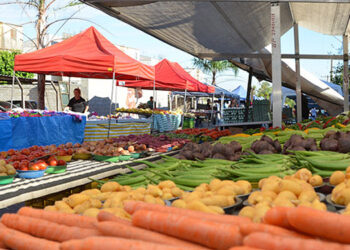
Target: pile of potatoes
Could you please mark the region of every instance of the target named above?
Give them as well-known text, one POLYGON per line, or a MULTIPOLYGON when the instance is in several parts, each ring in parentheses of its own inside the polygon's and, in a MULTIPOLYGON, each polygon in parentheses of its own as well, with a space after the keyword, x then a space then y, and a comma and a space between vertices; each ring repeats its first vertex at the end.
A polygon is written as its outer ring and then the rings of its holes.
MULTIPOLYGON (((239 215, 251 218, 255 222, 260 222, 267 211, 271 208, 276 206, 289 207, 305 206, 320 210, 326 211, 327 207, 324 203, 320 202, 319 198, 312 185, 306 181, 295 177, 296 176, 287 176, 282 179, 276 176, 269 176, 271 177, 260 180, 259 185, 260 190, 252 192, 247 201, 250 205, 241 209, 239 215)), ((311 172, 309 177, 312 175, 311 172)))
POLYGON ((296 178, 300 180, 304 180, 305 181, 314 187, 319 186, 323 184, 323 178, 319 175, 312 175, 311 171, 305 168, 301 168, 303 169, 298 170, 292 177, 296 178))
POLYGON ((212 213, 220 214, 224 214, 223 208, 231 206, 235 204, 235 196, 238 195, 247 194, 251 192, 252 188, 251 184, 247 181, 242 180, 236 182, 228 180, 222 181, 218 179, 214 179, 208 184, 204 183, 195 188, 193 192, 187 192, 183 194, 182 198, 175 200, 171 205, 175 207, 183 208, 205 212, 212 213))
POLYGON ((60 201, 56 201, 54 206, 49 206, 45 207, 45 210, 64 212, 65 213, 80 214, 93 217, 96 217, 101 210, 109 212, 121 218, 130 219, 130 215, 122 208, 125 201, 136 200, 156 204, 165 205, 163 200, 177 197, 181 197, 185 192, 177 187, 173 181, 164 181, 156 185, 148 185, 147 189, 142 187, 133 190, 130 186, 123 186, 115 182, 108 182, 102 185, 101 189, 90 189, 77 194, 73 194, 68 197, 60 201))
POLYGON ((16 170, 11 164, 7 164, 5 160, 1 159, 0 160, 0 176, 5 176, 14 175, 16 174, 16 170))
MULTIPOLYGON (((334 189, 332 191, 331 196, 331 200, 335 203, 339 205, 343 205, 346 206, 350 205, 350 179, 345 178, 349 172, 350 174, 350 170, 348 167, 346 175, 340 171, 336 171, 331 175, 330 180, 330 184, 335 185, 334 189)), ((350 208, 349 210, 349 215, 350 213, 350 208)))

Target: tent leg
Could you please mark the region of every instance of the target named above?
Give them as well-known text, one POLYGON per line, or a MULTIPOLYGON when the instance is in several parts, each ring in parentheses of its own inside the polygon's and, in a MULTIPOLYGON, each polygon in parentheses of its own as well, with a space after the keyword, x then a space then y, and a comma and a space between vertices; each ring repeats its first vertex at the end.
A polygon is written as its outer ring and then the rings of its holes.
POLYGON ((271 3, 271 30, 272 38, 271 42, 272 46, 272 78, 273 88, 272 92, 273 100, 273 127, 281 127, 282 123, 282 109, 281 86, 281 61, 280 26, 280 7, 279 3, 271 3))
POLYGON ((214 96, 215 92, 213 92, 212 99, 211 115, 211 117, 210 122, 213 123, 213 122, 214 114, 213 116, 214 112, 214 96))
POLYGON ((12 85, 11 92, 11 111, 13 107, 13 95, 14 89, 15 75, 15 71, 13 71, 12 85))
POLYGON ((24 93, 24 90, 22 85, 18 78, 16 76, 16 79, 21 91, 21 98, 22 108, 25 109, 24 93))
POLYGON ((113 102, 114 91, 115 77, 115 69, 113 72, 112 86, 111 97, 110 109, 109 114, 108 129, 108 136, 107 136, 109 139, 110 135, 111 119, 112 108, 113 102))
POLYGON ((220 111, 220 119, 224 119, 223 118, 224 104, 225 94, 222 94, 221 100, 220 111))
POLYGON ((348 60, 348 35, 344 35, 343 38, 343 52, 344 56, 343 63, 343 71, 344 69, 343 76, 343 83, 344 101, 344 112, 348 112, 349 110, 349 74, 348 69, 349 65, 348 60))
MULTIPOLYGON (((297 122, 301 122, 302 120, 302 97, 301 88, 300 69, 300 60, 299 58, 295 58, 295 62, 296 82, 296 104, 297 118, 297 122)), ((295 23, 294 26, 294 41, 295 51, 295 55, 299 55, 299 39, 298 24, 295 23)))
POLYGON ((251 90, 252 80, 253 72, 253 68, 251 67, 250 66, 249 71, 248 83, 246 96, 245 111, 244 122, 248 122, 249 109, 250 105, 251 90))

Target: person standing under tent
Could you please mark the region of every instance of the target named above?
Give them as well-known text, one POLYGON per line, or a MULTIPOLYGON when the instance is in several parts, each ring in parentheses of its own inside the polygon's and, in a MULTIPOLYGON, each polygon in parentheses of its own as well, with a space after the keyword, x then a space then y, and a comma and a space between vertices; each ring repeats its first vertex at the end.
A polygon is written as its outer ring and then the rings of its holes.
POLYGON ((155 105, 154 101, 153 100, 153 96, 151 96, 149 101, 147 102, 147 106, 149 109, 153 109, 155 105))
POLYGON ((70 100, 66 108, 70 109, 71 111, 81 113, 85 113, 87 112, 89 108, 88 103, 85 99, 81 97, 81 91, 79 88, 75 88, 77 89, 74 89, 74 97, 71 99, 70 100))

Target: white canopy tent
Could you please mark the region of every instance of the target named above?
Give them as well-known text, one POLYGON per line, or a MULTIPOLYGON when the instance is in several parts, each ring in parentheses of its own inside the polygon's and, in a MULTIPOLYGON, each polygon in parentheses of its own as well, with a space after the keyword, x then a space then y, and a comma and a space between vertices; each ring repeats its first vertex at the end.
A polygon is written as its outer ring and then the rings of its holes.
MULTIPOLYGON (((349 17, 350 13, 350 0, 282 0, 276 1, 264 0, 133 0, 81 0, 171 45, 198 57, 218 60, 222 59, 253 58, 271 58, 271 74, 273 85, 273 120, 274 126, 281 126, 281 91, 282 73, 282 63, 281 58, 295 58, 296 78, 294 82, 296 87, 297 95, 297 106, 301 107, 301 88, 306 94, 310 93, 310 88, 306 88, 306 84, 302 84, 299 75, 300 71, 299 60, 304 58, 313 59, 343 59, 345 65, 348 65, 348 35, 350 31, 349 17), (299 55, 298 25, 325 34, 343 36, 344 46, 344 55, 299 55), (294 26, 295 30, 295 55, 281 55, 280 44, 280 36, 294 26), (260 54, 259 50, 272 43, 272 55, 260 54)), ((348 96, 348 67, 344 67, 344 96, 348 96)), ((339 100, 334 103, 333 97, 328 97, 325 91, 322 95, 322 102, 331 103, 340 106, 339 100)), ((348 111, 349 107, 348 98, 344 98, 344 110, 348 111)))

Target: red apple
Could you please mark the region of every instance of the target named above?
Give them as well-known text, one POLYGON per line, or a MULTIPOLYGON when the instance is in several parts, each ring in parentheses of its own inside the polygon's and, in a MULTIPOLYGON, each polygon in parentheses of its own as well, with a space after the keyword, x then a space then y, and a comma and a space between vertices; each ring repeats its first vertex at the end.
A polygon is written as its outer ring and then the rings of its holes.
POLYGON ((62 166, 66 165, 66 162, 63 160, 58 160, 57 165, 58 166, 62 166))

